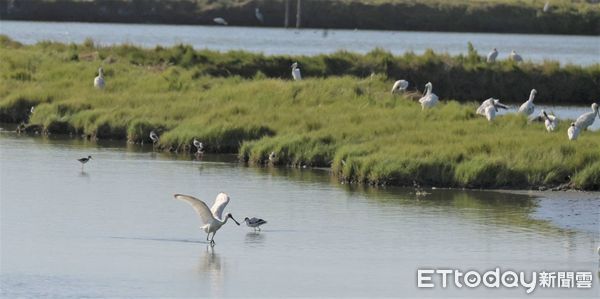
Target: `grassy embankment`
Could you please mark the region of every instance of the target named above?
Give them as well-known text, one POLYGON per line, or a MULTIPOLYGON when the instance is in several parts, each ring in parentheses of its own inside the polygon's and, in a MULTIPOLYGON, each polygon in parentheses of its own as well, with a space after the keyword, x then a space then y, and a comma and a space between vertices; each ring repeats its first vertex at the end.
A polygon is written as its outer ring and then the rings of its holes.
MULTIPOLYGON (((68 45, 44 43, 33 46, 21 46, 3 37, 0 55, 0 117, 2 121, 17 121, 28 118, 27 112, 32 104, 37 107, 28 122, 41 125, 48 132, 85 134, 99 138, 127 139, 136 142, 146 139, 150 130, 157 130, 161 135, 160 146, 164 149, 193 150, 190 145, 193 137, 204 141, 209 152, 238 152, 241 159, 257 164, 264 163, 272 150, 277 153, 276 165, 330 166, 337 176, 348 181, 378 184, 412 185, 413 181, 430 186, 489 188, 524 188, 570 182, 572 187, 590 190, 600 190, 600 132, 584 132, 576 142, 569 142, 566 137, 567 121, 562 121, 557 133, 546 133, 542 124, 528 124, 524 117, 513 115, 501 116, 492 124, 474 114, 476 104, 471 102, 464 104, 451 100, 440 90, 442 103, 434 109, 422 113, 418 103, 389 93, 391 82, 378 68, 411 61, 415 73, 422 67, 424 74, 430 68, 463 60, 465 68, 481 73, 512 70, 504 75, 534 72, 549 80, 558 72, 563 79, 562 88, 573 92, 578 87, 570 84, 573 77, 590 77, 596 88, 589 93, 598 92, 598 66, 557 68, 544 73, 544 65, 500 63, 491 67, 475 61, 468 63, 468 57, 450 57, 431 53, 421 57, 412 56, 392 57, 380 51, 365 55, 342 53, 326 56, 298 58, 307 70, 330 72, 326 58, 353 56, 355 64, 381 74, 373 77, 338 76, 311 78, 299 82, 265 77, 266 73, 276 70, 288 78, 290 57, 269 57, 239 52, 220 54, 208 51, 186 52, 186 47, 144 50, 129 46, 98 48, 91 45, 68 45), (105 67, 107 87, 104 91, 92 89, 91 82, 100 63, 105 67), (209 76, 212 70, 227 68, 232 75, 256 65, 266 71, 226 77, 209 76)), ((521 99, 527 96, 528 88, 519 92, 521 99)))
MULTIPOLYGON (((329 28, 439 31, 567 34, 600 35, 600 5, 587 3, 586 1, 556 0, 551 1, 551 9, 547 12, 541 11, 546 0, 521 1, 517 0, 376 0, 302 0, 302 27, 319 28, 329 28)), ((212 20, 216 17, 224 17, 231 25, 242 26, 260 26, 279 27, 283 26, 285 5, 283 0, 133 0, 109 1, 45 0, 15 1, 12 6, 7 4, 7 0, 0 0, 0 18, 5 19, 63 21, 186 24, 214 24, 212 20), (260 8, 265 18, 265 23, 260 23, 254 16, 254 8, 260 8)), ((290 26, 295 26, 296 0, 290 0, 290 26)))

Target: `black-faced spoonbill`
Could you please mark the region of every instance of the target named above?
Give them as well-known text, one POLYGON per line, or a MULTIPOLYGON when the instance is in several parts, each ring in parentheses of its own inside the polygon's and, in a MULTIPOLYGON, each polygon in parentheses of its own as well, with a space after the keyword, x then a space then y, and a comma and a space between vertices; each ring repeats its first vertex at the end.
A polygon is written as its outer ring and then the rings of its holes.
POLYGON ((294 62, 291 67, 292 67, 292 75, 293 79, 297 81, 302 79, 301 75, 301 71, 300 70, 298 67, 298 63, 296 62, 294 62))
POLYGON ((244 220, 244 221, 248 227, 254 228, 254 230, 256 230, 261 231, 260 226, 267 223, 268 222, 264 220, 259 218, 254 218, 256 217, 250 218, 246 217, 244 220))
POLYGON ((153 131, 151 131, 149 135, 149 137, 152 141, 153 142, 153 146, 156 145, 156 144, 159 140, 159 138, 157 134, 153 131))
POLYGON ((435 106, 438 102, 438 97, 436 94, 432 93, 432 84, 433 83, 429 82, 425 85, 426 90, 425 94, 422 98, 418 99, 421 104, 423 110, 427 108, 431 108, 435 106))
POLYGON ((494 48, 487 56, 487 62, 489 63, 494 63, 498 55, 498 52, 496 48, 494 48))
POLYGON ((580 132, 580 128, 575 125, 575 123, 571 123, 571 125, 569 128, 567 133, 568 135, 569 140, 576 140, 580 132))
POLYGON ((95 77, 94 82, 94 87, 98 89, 104 89, 105 85, 105 82, 103 74, 103 69, 101 66, 98 70, 98 76, 95 77))
POLYGON ((589 112, 585 113, 578 117, 576 121, 575 120, 575 125, 579 128, 583 130, 587 129, 590 126, 594 123, 595 119, 599 114, 598 105, 596 102, 591 105, 592 111, 593 112, 589 112))
POLYGON ((193 140, 193 144, 197 149, 197 153, 198 155, 202 155, 204 153, 203 150, 203 143, 195 139, 193 140))
POLYGON ((397 92, 405 92, 409 85, 409 82, 405 80, 399 80, 395 82, 392 88, 391 93, 393 94, 397 92))
POLYGON ((205 202, 192 196, 179 194, 175 194, 173 198, 184 201, 191 205, 199 216, 202 224, 201 228, 207 233, 207 241, 214 245, 214 237, 216 233, 227 221, 230 217, 239 227, 240 223, 233 218, 231 213, 226 214, 224 219, 222 216, 224 210, 230 199, 228 195, 224 193, 219 193, 211 209, 209 209, 205 202), (212 238, 209 239, 210 233, 213 233, 212 238))
POLYGON ((257 19, 261 24, 264 23, 264 17, 262 13, 260 12, 259 8, 255 8, 255 16, 257 19))
POLYGON ((519 107, 518 112, 528 116, 532 114, 533 113, 535 109, 535 104, 534 106, 533 101, 537 92, 535 89, 532 89, 530 93, 529 99, 525 102, 519 107))
POLYGON ((496 116, 496 112, 498 112, 498 108, 508 109, 508 107, 500 102, 498 99, 490 98, 486 100, 485 100, 478 108, 475 113, 480 115, 485 116, 488 121, 492 121, 495 117, 496 116))
POLYGON ((213 21, 217 24, 222 25, 226 25, 224 26, 228 25, 227 21, 224 18, 220 17, 216 17, 218 18, 214 18, 213 21))
POLYGON ((554 115, 549 115, 543 110, 541 111, 544 117, 545 121, 545 126, 548 132, 553 132, 556 128, 558 124, 558 118, 554 115))
POLYGON ((509 59, 516 62, 521 62, 523 61, 522 57, 518 54, 517 54, 515 50, 512 50, 509 56, 509 59))

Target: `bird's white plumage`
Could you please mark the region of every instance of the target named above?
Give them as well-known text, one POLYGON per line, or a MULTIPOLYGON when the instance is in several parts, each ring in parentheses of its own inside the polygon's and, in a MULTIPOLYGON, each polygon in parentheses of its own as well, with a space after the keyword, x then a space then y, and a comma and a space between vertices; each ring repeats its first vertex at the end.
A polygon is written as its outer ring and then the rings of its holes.
POLYGON ((425 95, 421 98, 419 100, 420 104, 421 102, 422 109, 431 108, 435 106, 438 102, 438 96, 432 92, 432 84, 433 83, 429 82, 426 85, 426 91, 425 95))
POLYGON ((214 22, 220 25, 228 25, 227 21, 223 18, 222 17, 218 17, 213 19, 214 22))
POLYGON ((211 223, 214 219, 213 213, 211 211, 208 207, 205 202, 192 196, 180 194, 175 194, 174 197, 179 200, 184 201, 191 205, 196 212, 199 216, 201 220, 202 225, 206 225, 211 223))
POLYGON ((154 143, 158 142, 159 141, 159 137, 158 136, 154 131, 151 131, 149 137, 153 142, 154 143))
POLYGON ((576 140, 580 132, 580 128, 575 125, 575 123, 572 123, 567 132, 569 140, 576 140))
POLYGON ((487 118, 488 113, 486 113, 486 109, 489 107, 493 107, 494 109, 494 118, 495 116, 495 112, 498 112, 498 108, 508 109, 508 107, 500 102, 498 99, 490 98, 486 99, 488 100, 483 101, 481 105, 477 108, 476 113, 476 114, 484 116, 487 118))
POLYGON ((575 125, 582 130, 586 129, 593 124, 597 116, 599 116, 598 104, 596 103, 591 104, 592 112, 589 112, 585 113, 578 117, 576 121, 575 120, 575 125))
POLYGON ((300 69, 298 67, 298 63, 296 62, 295 61, 292 65, 292 76, 294 80, 301 80, 302 78, 300 69))
POLYGON ((547 114, 544 110, 541 111, 543 118, 544 116, 544 123, 547 131, 549 132, 553 132, 557 127, 558 123, 558 119, 555 115, 551 115, 547 114))
POLYGON ((511 61, 519 62, 523 61, 522 57, 518 54, 517 54, 515 50, 512 50, 509 57, 511 61))
POLYGON ((229 203, 230 199, 228 195, 224 193, 219 193, 216 198, 214 203, 210 211, 211 211, 213 216, 218 219, 222 221, 223 219, 222 215, 224 210, 228 203, 229 203))
POLYGON ((533 103, 533 101, 537 92, 535 89, 532 89, 530 93, 529 99, 520 106, 518 112, 529 116, 530 115, 534 112, 535 108, 535 106, 533 103))
POLYGON ((104 81, 103 70, 101 66, 98 70, 98 77, 97 75, 94 79, 94 87, 98 89, 104 89, 105 85, 105 79, 104 81))
POLYGON ((405 92, 409 85, 409 82, 405 80, 397 80, 393 85, 391 92, 392 94, 396 92, 405 92))
POLYGON ((193 141, 194 146, 197 148, 198 152, 201 152, 203 149, 203 143, 195 139, 193 141))
POLYGON ((498 55, 498 52, 496 48, 494 48, 487 56, 487 61, 488 63, 492 62, 496 62, 495 61, 498 55))
POLYGON ((255 8, 255 16, 260 23, 264 23, 264 17, 262 13, 261 13, 259 8, 255 8))

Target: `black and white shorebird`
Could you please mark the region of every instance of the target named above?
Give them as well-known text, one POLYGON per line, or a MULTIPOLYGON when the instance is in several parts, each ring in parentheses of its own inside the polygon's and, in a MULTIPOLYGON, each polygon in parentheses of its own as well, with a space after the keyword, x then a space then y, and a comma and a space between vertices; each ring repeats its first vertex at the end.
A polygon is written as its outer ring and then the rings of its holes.
POLYGON ((152 141, 153 142, 153 146, 157 145, 156 144, 159 140, 159 136, 153 131, 151 131, 149 135, 149 137, 152 141))
POLYGON ((254 218, 256 217, 250 218, 246 217, 244 220, 244 221, 248 227, 251 227, 255 229, 253 230, 256 230, 261 231, 260 226, 265 224, 268 222, 264 220, 259 218, 254 218))
POLYGON ((78 159, 76 160, 79 161, 81 163, 82 167, 82 173, 83 171, 84 164, 85 164, 91 160, 92 158, 92 156, 88 156, 86 159, 86 157, 78 159))
POLYGON ((203 143, 195 139, 193 140, 193 144, 197 149, 197 155, 202 155, 204 153, 203 148, 203 143))

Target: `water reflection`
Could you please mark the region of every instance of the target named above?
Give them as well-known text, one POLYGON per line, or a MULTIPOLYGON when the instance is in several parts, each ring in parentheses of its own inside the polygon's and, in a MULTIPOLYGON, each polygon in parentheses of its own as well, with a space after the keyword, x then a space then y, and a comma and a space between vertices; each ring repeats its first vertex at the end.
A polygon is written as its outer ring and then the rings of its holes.
POLYGON ((265 242, 265 235, 260 232, 256 231, 251 231, 253 232, 248 232, 245 237, 245 243, 252 246, 261 245, 265 242))
POLYGON ((207 297, 223 297, 223 289, 225 274, 225 263, 222 259, 219 254, 217 254, 214 247, 209 244, 206 248, 205 252, 200 256, 199 269, 200 274, 203 279, 207 279, 209 282, 211 295, 207 297))

